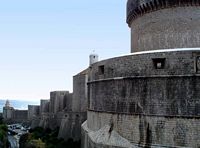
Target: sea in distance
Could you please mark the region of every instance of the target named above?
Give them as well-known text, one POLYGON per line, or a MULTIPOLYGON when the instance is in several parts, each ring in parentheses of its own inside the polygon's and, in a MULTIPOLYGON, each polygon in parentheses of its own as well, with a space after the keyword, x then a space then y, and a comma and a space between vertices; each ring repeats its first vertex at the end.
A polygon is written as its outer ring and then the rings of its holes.
MULTIPOLYGON (((35 101, 28 101, 24 100, 26 101, 22 100, 15 100, 9 99, 10 104, 13 108, 14 106, 14 109, 23 110, 27 110, 28 109, 28 105, 39 105, 40 103, 40 101, 39 100, 35 101)), ((2 99, 0 99, 0 112, 3 112, 3 107, 5 106, 6 100, 2 99)))

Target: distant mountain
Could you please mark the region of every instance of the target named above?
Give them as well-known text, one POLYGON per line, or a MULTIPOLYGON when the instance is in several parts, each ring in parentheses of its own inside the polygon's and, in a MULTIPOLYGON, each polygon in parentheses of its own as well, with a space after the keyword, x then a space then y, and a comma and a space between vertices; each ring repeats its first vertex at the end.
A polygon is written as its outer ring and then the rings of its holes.
MULTIPOLYGON (((39 101, 30 101, 16 100, 8 100, 10 101, 10 105, 16 109, 18 109, 23 110, 28 109, 28 105, 39 105, 39 101)), ((5 104, 6 100, 1 100, 0 98, 0 112, 3 112, 3 107, 5 104)))

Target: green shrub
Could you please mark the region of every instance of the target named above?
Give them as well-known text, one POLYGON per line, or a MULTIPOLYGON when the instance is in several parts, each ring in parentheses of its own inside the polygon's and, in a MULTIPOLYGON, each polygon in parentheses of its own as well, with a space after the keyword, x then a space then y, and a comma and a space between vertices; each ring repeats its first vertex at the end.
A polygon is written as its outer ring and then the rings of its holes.
POLYGON ((22 143, 20 143, 20 148, 54 148, 80 148, 80 141, 76 142, 72 140, 74 139, 69 139, 68 141, 64 141, 64 139, 60 139, 56 138, 58 137, 59 128, 58 128, 54 130, 49 129, 45 129, 37 127, 37 128, 31 130, 29 134, 25 136, 25 135, 20 138, 20 141, 22 141, 22 143), (21 147, 25 142, 26 147, 21 147), (39 147, 40 145, 42 147, 39 147), (36 147, 37 145, 38 147, 36 147))
POLYGON ((7 133, 8 129, 7 125, 3 124, 0 124, 0 143, 4 146, 2 147, 7 147, 9 143, 8 144, 7 133))

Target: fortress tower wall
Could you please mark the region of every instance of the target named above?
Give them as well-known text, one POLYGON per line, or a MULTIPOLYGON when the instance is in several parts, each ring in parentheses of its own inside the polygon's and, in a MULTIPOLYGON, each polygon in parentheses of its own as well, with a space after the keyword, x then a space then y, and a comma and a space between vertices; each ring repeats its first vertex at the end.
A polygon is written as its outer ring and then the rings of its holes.
POLYGON ((197 64, 199 62, 200 50, 195 50, 167 52, 157 52, 141 54, 133 54, 128 56, 124 56, 103 61, 97 63, 92 66, 92 69, 90 74, 91 78, 88 83, 89 89, 89 110, 123 113, 139 114, 143 113, 151 115, 153 114, 160 115, 176 115, 187 116, 200 115, 200 110, 198 110, 199 104, 198 100, 200 85, 198 84, 199 78, 199 70, 197 64), (163 68, 158 69, 156 63, 160 61, 163 62, 163 68), (104 67, 104 73, 100 73, 100 68, 104 67))
POLYGON ((87 116, 86 112, 66 112, 63 117, 62 120, 60 127, 60 129, 59 133, 58 138, 62 138, 66 140, 70 139, 71 138, 75 141, 79 141, 81 137, 80 134, 81 136, 81 124, 86 120, 87 116))
POLYGON ((47 112, 49 112, 49 101, 51 100, 40 100, 40 114, 47 112))
POLYGON ((68 91, 53 91, 55 92, 51 92, 50 95, 50 112, 52 113, 56 113, 62 111, 63 111, 64 107, 65 109, 64 99, 66 94, 70 94, 69 93, 68 91))
POLYGON ((12 107, 3 107, 3 117, 5 120, 12 119, 13 118, 13 114, 14 108, 12 107))
POLYGON ((198 63, 199 51, 199 49, 182 49, 166 50, 150 51, 130 54, 119 57, 113 58, 111 58, 107 60, 101 61, 93 65, 91 69, 90 68, 90 73, 89 77, 90 81, 96 81, 104 79, 115 79, 113 78, 119 79, 123 77, 146 76, 154 76, 177 75, 181 75, 196 74, 198 70, 196 65, 195 64, 198 63), (164 67, 159 69, 159 68, 154 67, 157 66, 154 64, 163 62, 164 66, 164 67), (196 59, 196 63, 195 62, 196 59))
POLYGON ((83 147, 94 148, 92 145, 106 147, 106 145, 122 147, 125 143, 130 146, 136 146, 140 147, 144 146, 161 147, 199 147, 200 140, 199 130, 200 132, 200 109, 199 93, 200 85, 200 65, 200 50, 196 49, 188 49, 186 50, 167 50, 132 54, 125 56, 105 60, 92 65, 89 77, 91 79, 88 83, 89 93, 87 122, 83 126, 83 147), (99 137, 107 137, 100 134, 107 135, 108 139, 99 137), (107 131, 105 127, 109 127, 107 131))
POLYGON ((68 95, 67 105, 65 109, 65 110, 61 123, 58 137, 67 140, 70 138, 71 138, 75 141, 79 141, 81 138, 81 124, 86 120, 87 116, 87 89, 88 73, 88 69, 86 69, 73 77, 73 95, 68 95), (70 101, 71 99, 71 103, 70 101))
POLYGON ((87 108, 87 83, 88 77, 87 70, 84 70, 84 71, 80 73, 73 77, 73 94, 72 107, 73 105, 72 111, 77 112, 86 112, 87 108))
POLYGON ((200 102, 199 98, 200 80, 200 42, 199 38, 200 32, 200 0, 127 0, 127 22, 131 30, 131 50, 132 54, 124 56, 113 58, 95 63, 90 66, 88 88, 88 104, 87 121, 82 124, 82 148, 103 148, 111 147, 115 148, 134 147, 192 147, 196 148, 200 147, 200 131, 200 102))
POLYGON ((40 106, 38 105, 28 105, 28 119, 30 120, 34 118, 39 116, 40 110, 40 106))
POLYGON ((39 127, 46 128, 47 128, 46 123, 47 125, 47 115, 49 114, 45 113, 42 113, 40 116, 40 118, 39 127))
POLYGON ((63 138, 67 140, 72 137, 75 140, 80 140, 81 130, 81 125, 86 119, 87 99, 86 97, 87 93, 86 89, 87 79, 87 72, 86 70, 73 77, 74 85, 74 92, 72 93, 67 92, 69 91, 54 91, 50 93, 50 100, 41 100, 41 117, 39 125, 40 127, 54 129, 58 127, 60 127, 59 134, 59 138, 63 138))
POLYGON ((200 1, 198 0, 155 0, 128 0, 127 7, 127 22, 131 29, 131 52, 136 52, 141 51, 162 49, 183 48, 200 47, 199 37, 200 35, 200 11, 199 7, 200 1))
POLYGON ((51 127, 50 125, 50 121, 53 125, 54 123, 55 122, 51 122, 51 118, 53 117, 52 113, 50 113, 50 100, 41 100, 40 109, 41 109, 40 112, 40 116, 39 127, 42 127, 46 129, 46 128, 50 128, 51 127))
POLYGON ((32 128, 34 128, 39 126, 40 120, 40 106, 38 105, 28 105, 28 119, 30 122, 31 129, 32 128))
POLYGON ((70 94, 66 94, 64 98, 64 99, 65 109, 64 107, 65 112, 68 111, 72 111, 72 105, 73 93, 68 93, 70 94))

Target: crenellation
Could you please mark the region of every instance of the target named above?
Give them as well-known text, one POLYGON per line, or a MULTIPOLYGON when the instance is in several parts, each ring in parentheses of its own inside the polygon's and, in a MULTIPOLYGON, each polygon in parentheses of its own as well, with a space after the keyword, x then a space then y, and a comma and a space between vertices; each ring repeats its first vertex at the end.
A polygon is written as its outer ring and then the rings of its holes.
POLYGON ((127 5, 127 23, 130 24, 132 20, 137 18, 137 17, 146 14, 144 13, 149 13, 153 11, 157 11, 161 9, 177 7, 185 7, 194 6, 198 6, 200 5, 200 1, 198 0, 192 1, 194 0, 187 0, 189 1, 181 0, 128 0, 127 5))

